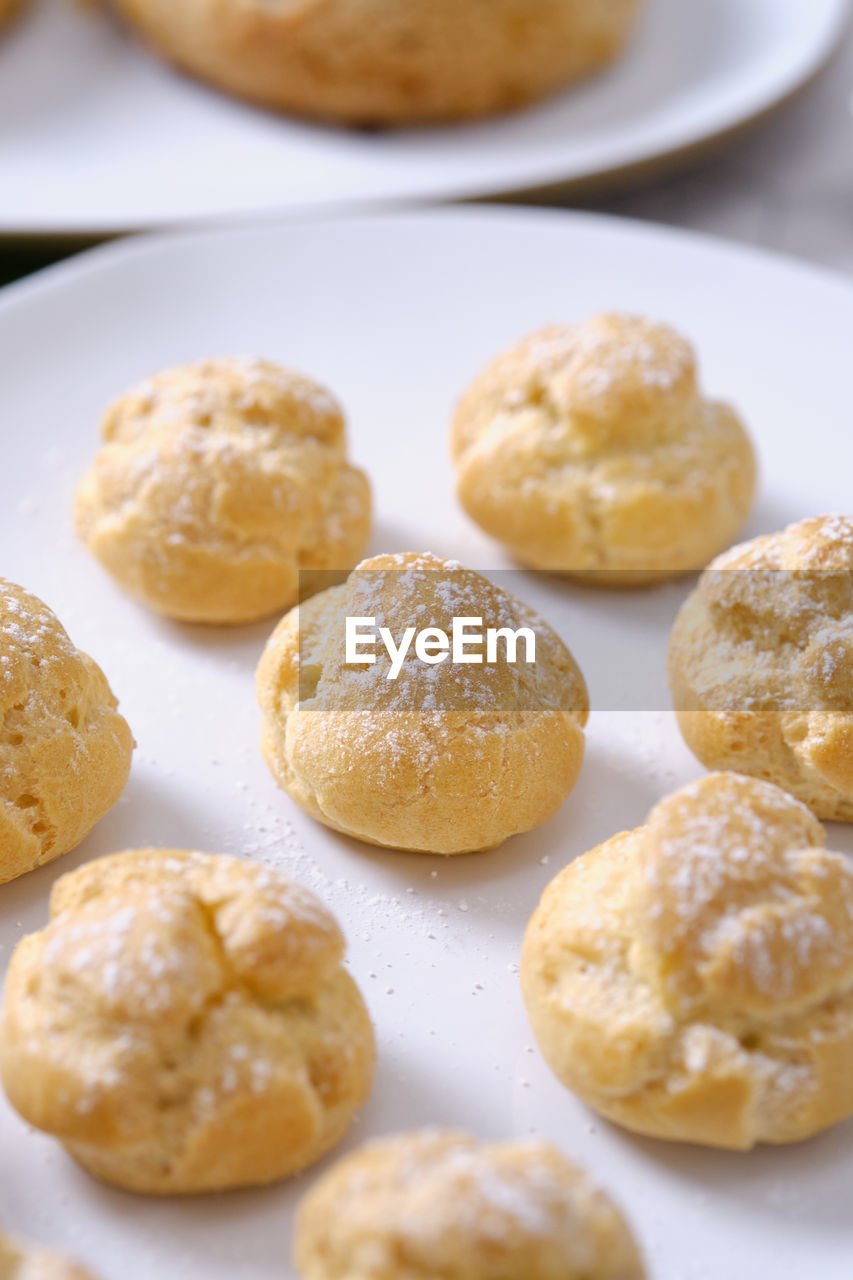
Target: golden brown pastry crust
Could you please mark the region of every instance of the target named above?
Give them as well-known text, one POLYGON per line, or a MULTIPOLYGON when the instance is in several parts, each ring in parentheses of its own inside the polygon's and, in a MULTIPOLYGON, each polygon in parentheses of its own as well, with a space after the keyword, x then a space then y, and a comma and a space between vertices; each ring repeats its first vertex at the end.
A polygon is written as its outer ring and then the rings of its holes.
POLYGON ((24 0, 0 0, 0 31, 1 33, 23 7, 24 0))
POLYGON ((20 942, 9 965, 0 1024, 0 1076, 11 1103, 29 1123, 57 1137, 84 1168, 106 1181, 139 1192, 176 1194, 268 1183, 305 1167, 337 1142, 370 1092, 374 1061, 373 1030, 359 990, 342 966, 343 938, 333 917, 311 893, 277 873, 241 860, 176 850, 147 849, 98 860, 57 881, 51 899, 51 924, 20 942))
POLYGON ((701 567, 731 541, 749 513, 755 486, 755 461, 749 438, 733 408, 704 397, 697 386, 695 355, 690 344, 672 329, 635 316, 599 315, 578 326, 552 326, 529 336, 488 365, 462 397, 453 422, 451 441, 459 500, 469 515, 523 563, 612 585, 637 585, 701 567))
POLYGON ((528 608, 474 572, 435 556, 411 554, 375 557, 361 563, 345 585, 326 590, 284 617, 270 638, 257 671, 258 698, 263 714, 261 751, 277 782, 304 810, 328 826, 367 842, 397 848, 448 854, 491 848, 514 834, 536 826, 554 813, 574 786, 581 766, 588 705, 583 678, 561 639, 528 608), (395 683, 386 679, 387 663, 355 669, 345 664, 344 617, 380 616, 397 638, 415 621, 450 631, 453 615, 482 617, 488 625, 531 626, 538 632, 535 675, 504 661, 493 668, 445 664, 428 668, 408 662, 395 683), (310 690, 303 682, 313 672, 310 690))
POLYGON ((356 124, 402 124, 422 121, 462 119, 511 108, 549 93, 606 65, 622 51, 640 7, 640 0, 283 0, 274 6, 258 0, 115 0, 115 6, 155 48, 181 67, 227 91, 280 110, 356 124))
POLYGON ((773 785, 736 774, 712 774, 661 801, 638 830, 621 833, 567 866, 549 886, 527 929, 522 960, 522 990, 536 1038, 554 1073, 589 1105, 623 1126, 648 1135, 735 1149, 804 1139, 853 1113, 853 872, 844 857, 825 851, 825 832, 806 807, 773 785))
POLYGON ((91 551, 126 590, 160 613, 185 621, 231 623, 249 621, 290 607, 306 588, 308 572, 351 569, 370 536, 371 494, 365 474, 347 462, 344 420, 340 406, 325 389, 303 375, 264 360, 234 357, 178 367, 158 374, 125 394, 107 410, 101 427, 104 444, 78 489, 75 510, 76 531, 91 551))
POLYGON ((105 677, 94 661, 75 647, 56 616, 41 600, 14 584, 0 578, 0 885, 49 862, 74 848, 120 797, 129 773, 134 741, 105 677))
POLYGON ((738 546, 714 561, 678 615, 669 644, 669 678, 679 723, 686 741, 703 764, 712 769, 731 768, 781 785, 809 806, 821 819, 853 822, 853 517, 825 516, 805 520, 779 533, 738 546))
POLYGON ((30 1246, 10 1238, 0 1231, 0 1280, 94 1280, 90 1273, 54 1252, 30 1246))
POLYGON ((630 1230, 609 1197, 551 1146, 531 1141, 486 1146, 461 1133, 426 1130, 399 1135, 364 1146, 335 1164, 303 1199, 297 1219, 294 1258, 303 1280, 643 1280, 645 1271, 630 1230))

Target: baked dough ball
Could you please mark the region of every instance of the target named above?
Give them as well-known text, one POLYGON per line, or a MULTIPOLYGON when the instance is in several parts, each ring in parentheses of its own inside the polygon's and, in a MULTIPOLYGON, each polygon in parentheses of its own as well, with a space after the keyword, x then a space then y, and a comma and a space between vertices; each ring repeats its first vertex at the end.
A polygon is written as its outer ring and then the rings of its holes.
POLYGON ((351 568, 364 549, 370 530, 370 488, 364 473, 347 463, 343 413, 329 393, 307 377, 262 359, 235 358, 205 361, 162 372, 120 397, 106 412, 102 425, 104 445, 77 491, 75 518, 78 535, 123 588, 160 613, 185 621, 238 624, 290 607, 309 586, 307 574, 351 568))
POLYGON ((371 1089, 374 1059, 372 1026, 357 986, 342 966, 343 938, 333 917, 311 893, 281 875, 241 860, 175 850, 140 849, 96 861, 59 880, 52 894, 50 924, 21 941, 10 960, 0 1024, 0 1074, 10 1102, 27 1122, 59 1139, 75 1159, 95 1176, 124 1188, 147 1193, 192 1193, 266 1183, 300 1170, 337 1142, 371 1089))
POLYGON ((522 987, 528 1013, 543 1055, 562 1082, 607 1118, 643 1134, 734 1149, 801 1140, 853 1114, 853 871, 845 858, 825 851, 825 832, 805 806, 775 786, 737 774, 717 773, 685 787, 656 806, 643 827, 617 835, 566 867, 547 889, 528 927, 523 950, 522 987))
POLYGON ((698 387, 695 354, 689 343, 672 329, 634 316, 599 315, 580 325, 550 327, 533 334, 491 363, 461 398, 451 430, 458 498, 468 514, 524 564, 614 585, 636 585, 702 567, 717 552, 729 544, 749 513, 757 478, 753 450, 739 418, 731 406, 704 398, 698 387))
POLYGON ((644 1267, 627 1225, 607 1195, 549 1145, 530 1141, 487 1146, 456 1132, 427 1130, 406 1133, 363 1147, 337 1163, 304 1198, 296 1221, 295 1262, 303 1280, 644 1280, 644 1267))
POLYGON ((533 828, 554 813, 573 788, 581 766, 588 706, 584 680, 563 642, 535 612, 470 569, 428 554, 379 555, 360 564, 344 585, 323 592, 284 617, 269 640, 257 672, 258 699, 263 713, 261 751, 278 784, 310 815, 334 829, 367 842, 400 849, 452 854, 491 848, 512 835, 533 828), (454 617, 481 618, 484 628, 530 628, 536 635, 536 662, 528 664, 521 643, 513 665, 504 646, 498 646, 496 663, 466 666, 448 659, 438 665, 425 665, 411 649, 395 680, 385 648, 377 644, 373 666, 346 664, 345 618, 375 618, 398 643, 408 627, 437 628, 450 635, 454 617))
POLYGON ((690 748, 708 768, 732 768, 773 782, 794 794, 825 820, 853 821, 853 516, 826 516, 806 520, 782 532, 738 546, 714 561, 677 617, 669 648, 669 678, 681 730, 690 748))
POLYGON ((89 1273, 54 1252, 30 1247, 11 1239, 0 1230, 0 1280, 94 1280, 89 1273))
POLYGON ((117 710, 117 702, 100 667, 87 655, 75 647, 56 616, 43 602, 19 586, 0 578, 0 885, 57 858, 75 847, 120 797, 128 777, 134 743, 128 725, 117 710))
POLYGON ((280 110, 357 124, 394 124, 473 117, 512 108, 549 93, 606 65, 622 51, 640 7, 640 0, 286 0, 273 6, 260 0, 114 0, 117 8, 153 46, 181 67, 227 91, 280 110))
POLYGON ((22 7, 22 0, 0 0, 0 32, 13 19, 22 7))

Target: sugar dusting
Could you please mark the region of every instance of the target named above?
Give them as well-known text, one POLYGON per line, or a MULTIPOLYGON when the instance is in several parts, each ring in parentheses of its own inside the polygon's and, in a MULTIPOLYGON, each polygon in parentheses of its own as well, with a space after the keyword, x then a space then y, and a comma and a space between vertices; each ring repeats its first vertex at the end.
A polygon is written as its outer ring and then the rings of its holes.
POLYGON ((0 689, 22 675, 29 684, 34 669, 44 665, 47 669, 45 674, 60 663, 78 660, 78 652, 60 623, 50 609, 34 596, 0 578, 0 689))
POLYGON ((826 711, 853 715, 853 517, 833 515, 808 519, 777 534, 731 548, 711 564, 681 615, 678 634, 692 651, 693 639, 713 628, 712 642, 701 642, 690 676, 689 710, 695 704, 721 711, 770 711, 811 714, 826 711))
MULTIPOLYGON (((537 1241, 559 1242, 573 1275, 596 1265, 598 1244, 588 1229, 586 1216, 597 1196, 590 1184, 570 1170, 546 1145, 533 1141, 497 1146, 484 1146, 464 1136, 427 1129, 366 1147, 364 1165, 354 1161, 339 1189, 338 1207, 344 1218, 351 1204, 359 1221, 363 1221, 363 1205, 377 1204, 387 1216, 375 1225, 387 1236, 390 1250, 395 1240, 404 1239, 416 1256, 422 1252, 439 1267, 443 1249, 452 1249, 460 1236, 477 1251, 511 1246, 522 1251, 537 1241), (380 1161, 371 1163, 373 1151, 380 1161)), ((382 1249, 380 1239, 371 1239, 371 1245, 382 1249)))

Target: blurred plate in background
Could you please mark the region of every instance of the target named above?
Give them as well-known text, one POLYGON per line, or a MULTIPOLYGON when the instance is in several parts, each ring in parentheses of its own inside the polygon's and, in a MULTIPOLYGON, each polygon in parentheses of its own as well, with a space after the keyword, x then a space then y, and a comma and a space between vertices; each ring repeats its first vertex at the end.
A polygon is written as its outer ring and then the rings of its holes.
POLYGON ((82 11, 69 0, 42 0, 0 44, 0 236, 94 236, 184 222, 274 212, 335 211, 378 204, 494 196, 556 185, 594 182, 641 166, 662 165, 761 116, 809 81, 837 46, 849 11, 849 0, 648 0, 649 11, 630 54, 607 74, 539 106, 482 124, 389 132, 352 131, 308 124, 259 111, 183 78, 140 48, 102 10, 82 11))

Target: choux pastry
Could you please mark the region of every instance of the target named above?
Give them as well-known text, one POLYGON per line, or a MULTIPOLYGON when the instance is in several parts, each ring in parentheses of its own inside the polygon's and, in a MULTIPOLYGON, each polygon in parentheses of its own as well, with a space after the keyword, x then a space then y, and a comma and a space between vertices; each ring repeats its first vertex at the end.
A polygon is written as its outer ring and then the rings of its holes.
POLYGON ((531 610, 475 572, 428 554, 379 555, 360 564, 344 585, 325 590, 284 617, 269 640, 257 672, 258 699, 263 713, 262 753, 278 784, 310 815, 334 829, 367 842, 400 849, 448 854, 492 848, 513 834, 533 828, 554 813, 573 788, 581 766, 588 706, 584 680, 563 641, 531 610), (400 653, 406 633, 437 631, 445 635, 444 659, 422 660, 410 649, 398 669, 379 645, 372 664, 347 661, 346 619, 383 623, 400 653), (481 644, 478 662, 458 661, 446 650, 455 620, 474 618, 486 629, 528 629, 536 638, 534 663, 520 641, 513 660, 508 647, 498 646, 491 664, 481 644))
POLYGON ((739 417, 729 405, 705 398, 698 387, 695 354, 690 344, 671 328, 631 315, 599 315, 578 326, 553 326, 531 335, 489 364, 461 398, 453 423, 451 442, 459 501, 473 519, 523 564, 611 585, 638 585, 702 567, 731 541, 751 510, 757 472, 752 447, 739 417))
POLYGON ((543 1055, 560 1080, 605 1117, 641 1134, 733 1149, 747 1149, 758 1143, 789 1143, 808 1137, 853 1114, 853 870, 844 857, 826 851, 824 829, 804 805, 774 785, 738 774, 718 772, 685 787, 655 806, 643 827, 617 835, 567 866, 547 888, 527 930, 522 957, 522 989, 531 1023, 543 1055))
POLYGON ((707 768, 731 768, 772 782, 793 793, 823 819, 853 822, 853 517, 827 516, 804 520, 780 533, 737 546, 713 562, 676 618, 669 649, 669 678, 679 724, 687 744, 707 768))
POLYGON ((169 1194, 209 1191, 271 1182, 309 1165, 338 1141, 370 1091, 375 1056, 371 1023, 357 985, 342 966, 343 939, 335 920, 314 895, 281 875, 242 860, 174 850, 141 849, 96 860, 56 882, 48 927, 21 940, 10 961, 0 1019, 0 1076, 10 1102, 28 1123, 58 1138, 77 1162, 104 1181, 138 1192, 169 1194))
POLYGON ((23 0, 0 0, 0 32, 2 32, 5 28, 19 12, 23 4, 23 0))
POLYGON ((0 1230, 0 1280, 94 1280, 91 1275, 78 1266, 52 1251, 31 1247, 9 1237, 0 1230))
POLYGON ((79 537, 124 589, 158 612, 179 620, 212 623, 244 623, 289 607, 309 589, 310 573, 350 569, 362 552, 369 535, 371 512, 370 489, 365 474, 347 462, 344 421, 339 405, 326 390, 303 375, 258 358, 208 360, 162 372, 122 396, 106 412, 102 426, 103 446, 78 488, 74 518, 79 537))
POLYGON ((336 1163, 309 1192, 301 1204, 296 1223, 295 1263, 303 1280, 644 1280, 644 1266, 627 1224, 608 1196, 552 1147, 535 1140, 488 1146, 457 1132, 428 1130, 399 1135, 364 1146, 336 1163))
POLYGON ((49 862, 74 848, 118 800, 128 779, 134 742, 129 727, 116 708, 118 704, 99 665, 74 646, 55 614, 38 598, 13 583, 0 578, 0 885, 49 862))
POLYGON ((289 0, 272 6, 260 0, 115 0, 115 6, 149 43, 178 66, 224 90, 275 109, 333 121, 377 125, 463 119, 513 108, 556 90, 605 66, 621 53, 634 26, 641 0, 442 0, 289 0))

